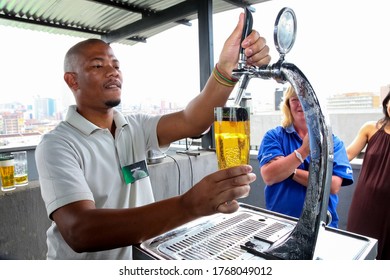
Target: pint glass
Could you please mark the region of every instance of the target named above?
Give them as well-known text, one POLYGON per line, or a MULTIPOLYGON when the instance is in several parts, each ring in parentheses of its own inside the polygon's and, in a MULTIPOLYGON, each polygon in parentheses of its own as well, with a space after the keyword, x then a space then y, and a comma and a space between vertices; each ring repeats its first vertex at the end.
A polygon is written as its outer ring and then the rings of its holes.
POLYGON ((14 157, 14 173, 15 185, 16 187, 20 186, 24 186, 28 184, 28 171, 27 156, 27 152, 25 151, 20 151, 16 152, 11 152, 14 157))
POLYGON ((219 170, 239 165, 249 164, 250 144, 250 122, 249 117, 250 113, 249 108, 237 107, 216 107, 214 110, 214 127, 216 151, 219 170))
POLYGON ((15 189, 14 176, 14 159, 13 155, 9 154, 0 154, 0 166, 1 184, 2 182, 1 189, 3 191, 8 191, 13 190, 15 189))

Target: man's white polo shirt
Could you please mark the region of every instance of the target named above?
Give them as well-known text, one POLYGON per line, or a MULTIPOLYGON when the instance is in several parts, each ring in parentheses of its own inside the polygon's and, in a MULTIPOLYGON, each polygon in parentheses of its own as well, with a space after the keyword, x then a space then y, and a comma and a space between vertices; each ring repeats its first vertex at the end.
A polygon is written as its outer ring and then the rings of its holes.
MULTIPOLYGON (((154 201, 151 185, 149 177, 143 178, 131 184, 126 184, 123 178, 121 168, 127 165, 146 160, 146 152, 151 149, 159 151, 156 129, 160 116, 139 115, 124 116, 115 110, 114 119, 116 127, 115 139, 108 129, 101 129, 81 116, 74 105, 69 107, 66 120, 62 122, 52 131, 44 135, 36 150, 35 154, 42 194, 49 217, 52 212, 65 205, 80 200, 93 200, 97 208, 126 208, 144 205, 154 201)), ((61 259, 131 259, 131 247, 92 253, 77 254, 65 243, 54 222, 47 232, 48 238, 48 258, 61 259)))

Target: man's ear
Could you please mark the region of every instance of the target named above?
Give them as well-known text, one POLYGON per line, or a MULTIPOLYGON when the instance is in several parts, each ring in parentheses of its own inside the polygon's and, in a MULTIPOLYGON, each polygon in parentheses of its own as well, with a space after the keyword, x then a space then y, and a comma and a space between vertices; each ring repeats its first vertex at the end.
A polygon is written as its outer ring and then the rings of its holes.
POLYGON ((73 72, 65 72, 64 77, 64 79, 67 84, 72 90, 76 90, 78 89, 77 74, 73 72))

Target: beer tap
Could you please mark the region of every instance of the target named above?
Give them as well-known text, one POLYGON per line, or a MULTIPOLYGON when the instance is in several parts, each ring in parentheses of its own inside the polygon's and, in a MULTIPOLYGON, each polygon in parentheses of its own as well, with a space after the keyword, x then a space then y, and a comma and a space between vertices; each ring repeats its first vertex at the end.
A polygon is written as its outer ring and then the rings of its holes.
MULTIPOLYGON (((287 18, 278 24, 278 31, 273 35, 278 37, 273 39, 280 40, 280 43, 276 46, 280 54, 279 61, 272 65, 267 65, 259 67, 246 65, 247 59, 244 52, 244 48, 240 47, 238 67, 232 71, 232 77, 239 80, 239 85, 234 102, 234 106, 240 106, 241 100, 244 95, 249 82, 253 77, 265 79, 273 78, 277 81, 282 83, 286 81, 280 71, 281 66, 284 60, 284 56, 291 48, 295 40, 296 23, 291 21, 291 18, 287 18), (294 27, 287 26, 292 23, 294 27), (288 25, 286 26, 281 26, 279 25, 288 25), (290 45, 286 45, 287 42, 290 45)), ((250 9, 246 6, 245 11, 245 22, 240 43, 252 32, 253 21, 253 17, 250 9)), ((281 14, 280 12, 276 21, 280 21, 281 14)), ((292 9, 290 13, 293 13, 292 9)))
MULTIPOLYGON (((239 106, 242 95, 245 91, 250 79, 254 77, 265 79, 272 78, 280 83, 289 82, 295 90, 303 108, 308 129, 310 152, 309 179, 305 200, 302 213, 293 231, 273 244, 268 249, 256 248, 255 243, 244 244, 243 248, 267 259, 313 259, 317 240, 319 233, 323 231, 326 224, 328 203, 333 165, 333 141, 330 127, 326 123, 313 88, 306 77, 294 64, 285 62, 285 56, 291 49, 295 41, 297 27, 295 13, 291 8, 283 8, 279 13, 275 22, 274 33, 274 42, 280 56, 278 61, 272 65, 268 65, 260 67, 247 66, 245 56, 240 53, 240 60, 238 69, 233 69, 232 76, 240 79, 240 84, 234 105, 239 106)), ((251 27, 252 21, 249 10, 246 10, 247 19, 243 36, 247 36, 249 31, 247 25, 251 27)))
MULTIPOLYGON (((239 106, 239 105, 249 83, 249 80, 254 77, 258 78, 267 79, 273 78, 278 82, 283 83, 287 81, 285 77, 281 74, 281 69, 286 53, 288 53, 292 47, 295 41, 296 27, 296 21, 295 14, 292 9, 284 8, 278 15, 276 20, 274 32, 274 41, 277 42, 275 45, 280 55, 279 59, 274 65, 267 65, 259 67, 246 65, 246 58, 243 47, 240 48, 238 68, 232 71, 232 77, 239 80, 239 85, 233 106, 239 106)), ((245 22, 241 39, 241 42, 251 33, 253 24, 253 17, 250 10, 247 6, 245 9, 245 22)))
MULTIPOLYGON (((242 98, 246 90, 249 81, 253 76, 253 72, 254 72, 252 68, 246 65, 247 60, 244 49, 241 45, 240 47, 238 69, 233 69, 232 77, 239 80, 239 87, 234 102, 234 106, 239 106, 242 98)), ((253 19, 252 14, 247 6, 245 9, 245 22, 241 38, 241 44, 245 38, 252 32, 253 19)))

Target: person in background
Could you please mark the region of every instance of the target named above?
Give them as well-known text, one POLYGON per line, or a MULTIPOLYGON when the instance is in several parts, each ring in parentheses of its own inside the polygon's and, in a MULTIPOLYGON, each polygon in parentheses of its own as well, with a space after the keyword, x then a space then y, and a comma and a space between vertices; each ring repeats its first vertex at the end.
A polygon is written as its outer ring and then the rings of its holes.
MULTIPOLYGON (((306 193, 306 189, 308 185, 310 154, 308 131, 303 109, 294 89, 290 86, 285 93, 281 104, 282 118, 282 124, 266 132, 259 149, 258 158, 260 169, 260 173, 265 183, 265 200, 267 209, 294 217, 300 217, 302 211, 306 193)), ((337 228, 339 219, 337 214, 338 194, 341 186, 349 185, 353 183, 352 169, 348 160, 345 148, 343 143, 337 136, 333 135, 334 149, 334 160, 330 194, 328 209, 332 219, 329 226, 337 228)))
POLYGON ((155 203, 146 165, 146 155, 148 150, 164 151, 173 141, 200 134, 213 123, 213 107, 224 106, 237 81, 231 78, 232 70, 237 67, 240 44, 245 50, 248 64, 258 66, 270 63, 269 49, 264 38, 254 30, 241 42, 245 14, 241 14, 237 26, 225 43, 214 70, 202 92, 191 101, 184 110, 161 116, 138 114, 125 116, 115 109, 121 100, 122 75, 119 62, 109 44, 99 39, 89 39, 72 46, 64 57, 64 79, 75 97, 76 105, 70 106, 65 120, 50 132, 44 135, 35 152, 41 191, 52 226, 47 230, 48 259, 132 259, 132 245, 137 244, 198 218, 216 213, 233 213, 239 206, 236 199, 248 194, 250 185, 256 178, 250 165, 244 165, 215 172, 205 177, 184 194, 155 203), (135 177, 134 170, 142 170, 135 177))
POLYGON ((366 147, 360 173, 354 193, 349 211, 347 225, 347 230, 353 232, 374 238, 378 240, 378 250, 377 259, 390 259, 390 182, 388 177, 390 173, 390 91, 382 102, 384 117, 377 121, 371 121, 364 124, 353 141, 347 148, 347 154, 350 161, 360 154, 365 147, 366 147))

